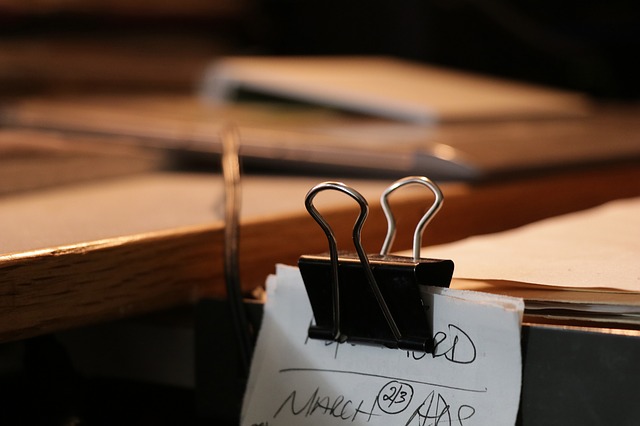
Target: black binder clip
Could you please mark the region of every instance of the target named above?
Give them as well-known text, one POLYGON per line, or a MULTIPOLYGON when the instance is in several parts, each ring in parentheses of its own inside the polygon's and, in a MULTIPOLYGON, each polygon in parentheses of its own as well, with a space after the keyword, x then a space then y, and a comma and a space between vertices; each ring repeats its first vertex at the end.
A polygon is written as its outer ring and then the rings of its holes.
POLYGON ((361 244, 361 229, 368 215, 368 203, 362 195, 352 188, 340 182, 327 182, 317 185, 308 192, 305 199, 306 208, 326 234, 329 244, 329 254, 301 256, 298 263, 314 315, 315 324, 310 326, 308 334, 310 338, 341 342, 371 344, 414 351, 433 352, 433 341, 431 325, 420 295, 419 286, 449 287, 454 267, 453 261, 419 258, 423 230, 441 206, 443 199, 440 189, 430 180, 424 177, 411 176, 397 181, 385 190, 381 197, 381 203, 388 222, 388 231, 379 255, 366 255, 361 244), (413 245, 413 257, 394 256, 388 254, 396 233, 395 220, 387 200, 390 193, 405 185, 414 183, 426 186, 435 194, 435 201, 419 222, 414 232, 413 245), (313 205, 314 196, 325 190, 335 190, 345 193, 357 201, 360 207, 360 212, 353 229, 353 241, 356 253, 338 251, 335 237, 331 228, 313 205))

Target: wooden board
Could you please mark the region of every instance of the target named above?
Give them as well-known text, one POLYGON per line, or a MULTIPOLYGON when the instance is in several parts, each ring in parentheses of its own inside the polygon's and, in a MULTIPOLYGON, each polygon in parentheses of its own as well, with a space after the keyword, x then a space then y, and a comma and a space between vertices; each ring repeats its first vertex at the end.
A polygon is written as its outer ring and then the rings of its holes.
MULTIPOLYGON (((201 297, 224 297, 222 247, 224 226, 218 209, 222 189, 220 177, 212 175, 160 174, 105 183, 66 188, 5 198, 0 213, 0 232, 4 254, 0 256, 0 340, 12 340, 193 303, 201 297), (40 209, 37 215, 28 216, 33 209, 40 209)), ((640 168, 636 163, 557 173, 475 185, 442 185, 446 200, 443 209, 426 231, 423 239, 425 246, 457 240, 469 235, 501 231, 544 218, 597 205, 609 200, 640 195, 640 168)), ((278 262, 294 264, 301 254, 327 251, 324 234, 303 208, 304 193, 318 180, 307 178, 261 177, 244 177, 240 252, 241 280, 247 292, 261 285, 278 262)), ((370 201, 371 213, 363 231, 363 242, 367 251, 377 252, 386 232, 386 224, 376 199, 389 181, 346 181, 362 192, 370 201)), ((398 216, 399 235, 393 250, 410 249, 411 236, 406 227, 412 228, 428 206, 428 198, 420 191, 409 190, 391 199, 398 216)), ((352 226, 357 213, 354 202, 344 197, 318 203, 334 228, 340 245, 348 250, 352 226)))

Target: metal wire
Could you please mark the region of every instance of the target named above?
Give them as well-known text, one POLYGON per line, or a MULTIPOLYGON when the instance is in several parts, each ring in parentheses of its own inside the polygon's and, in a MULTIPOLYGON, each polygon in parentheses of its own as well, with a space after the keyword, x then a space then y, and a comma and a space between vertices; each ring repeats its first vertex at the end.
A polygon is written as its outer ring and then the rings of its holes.
POLYGON ((338 253, 336 239, 330 226, 318 211, 313 204, 313 200, 318 193, 325 190, 336 190, 345 193, 357 201, 361 211, 354 225, 352 239, 367 280, 391 331, 397 342, 402 338, 400 331, 386 302, 377 284, 367 256, 362 246, 361 239, 361 231, 368 214, 369 208, 366 199, 356 190, 340 182, 325 182, 317 185, 308 192, 305 198, 305 205, 308 211, 324 231, 328 239, 330 250, 330 258, 332 271, 334 310, 333 315, 335 330, 334 337, 341 341, 340 318, 340 312, 338 272, 338 253))
POLYGON ((414 261, 418 261, 420 257, 420 252, 422 245, 422 236, 425 228, 441 207, 443 202, 443 195, 439 187, 428 178, 420 176, 410 176, 399 180, 388 187, 381 196, 380 200, 388 225, 388 230, 380 252, 381 255, 387 255, 395 238, 396 230, 396 222, 392 211, 389 205, 388 198, 391 193, 402 186, 410 184, 419 184, 425 186, 431 190, 435 197, 434 202, 418 223, 414 232, 413 241, 413 257, 414 261))
POLYGON ((241 205, 240 167, 239 156, 239 136, 237 130, 233 127, 228 127, 221 133, 222 147, 222 171, 224 182, 225 205, 224 260, 224 273, 227 290, 228 302, 230 309, 235 334, 238 340, 238 344, 241 366, 245 377, 248 377, 253 349, 251 334, 245 310, 240 281, 239 264, 239 220, 241 205))

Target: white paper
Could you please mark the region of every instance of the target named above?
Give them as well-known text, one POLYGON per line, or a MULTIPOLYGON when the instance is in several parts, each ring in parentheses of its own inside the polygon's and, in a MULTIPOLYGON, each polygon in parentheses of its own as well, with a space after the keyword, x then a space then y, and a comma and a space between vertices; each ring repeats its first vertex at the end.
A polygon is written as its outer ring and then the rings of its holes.
POLYGON ((432 299, 434 337, 438 343, 433 355, 378 347, 325 342, 306 338, 312 318, 310 304, 298 269, 279 265, 276 273, 267 282, 268 295, 242 412, 242 425, 336 425, 340 424, 369 425, 514 425, 518 409, 521 381, 521 361, 520 330, 523 304, 521 299, 501 297, 451 290, 434 290, 425 296, 432 299))
POLYGON ((607 289, 640 292, 640 198, 612 202, 603 206, 534 223, 512 230, 495 234, 473 237, 457 242, 423 249, 421 256, 430 258, 453 259, 455 263, 454 278, 489 280, 506 280, 511 282, 588 289, 607 289))

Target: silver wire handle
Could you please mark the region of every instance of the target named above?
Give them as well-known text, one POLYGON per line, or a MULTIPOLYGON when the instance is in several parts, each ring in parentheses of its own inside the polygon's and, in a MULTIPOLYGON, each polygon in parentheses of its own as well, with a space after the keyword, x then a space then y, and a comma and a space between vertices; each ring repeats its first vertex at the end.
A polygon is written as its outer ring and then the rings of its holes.
POLYGON ((392 192, 401 187, 410 184, 419 184, 428 187, 435 194, 435 199, 432 205, 419 221, 414 232, 413 241, 413 260, 417 262, 420 258, 420 250, 422 246, 422 236, 425 228, 441 207, 444 197, 439 187, 432 181, 426 177, 418 176, 410 176, 399 180, 388 187, 381 196, 380 201, 385 215, 387 219, 388 228, 387 233, 380 252, 381 255, 387 255, 395 238, 396 232, 396 224, 394 216, 389 206, 388 197, 392 192))
POLYGON ((340 319, 339 307, 338 262, 338 252, 335 236, 330 226, 318 211, 313 204, 313 200, 318 193, 324 190, 337 190, 348 195, 358 202, 360 208, 360 212, 353 229, 353 242, 367 279, 388 324, 397 341, 402 337, 400 331, 380 291, 375 279, 367 256, 361 244, 361 231, 368 214, 369 208, 366 199, 356 190, 340 182, 324 182, 313 187, 307 194, 305 198, 305 205, 308 211, 324 231, 328 239, 332 274, 334 309, 333 315, 334 321, 334 336, 337 341, 347 336, 342 336, 339 329, 340 319))

